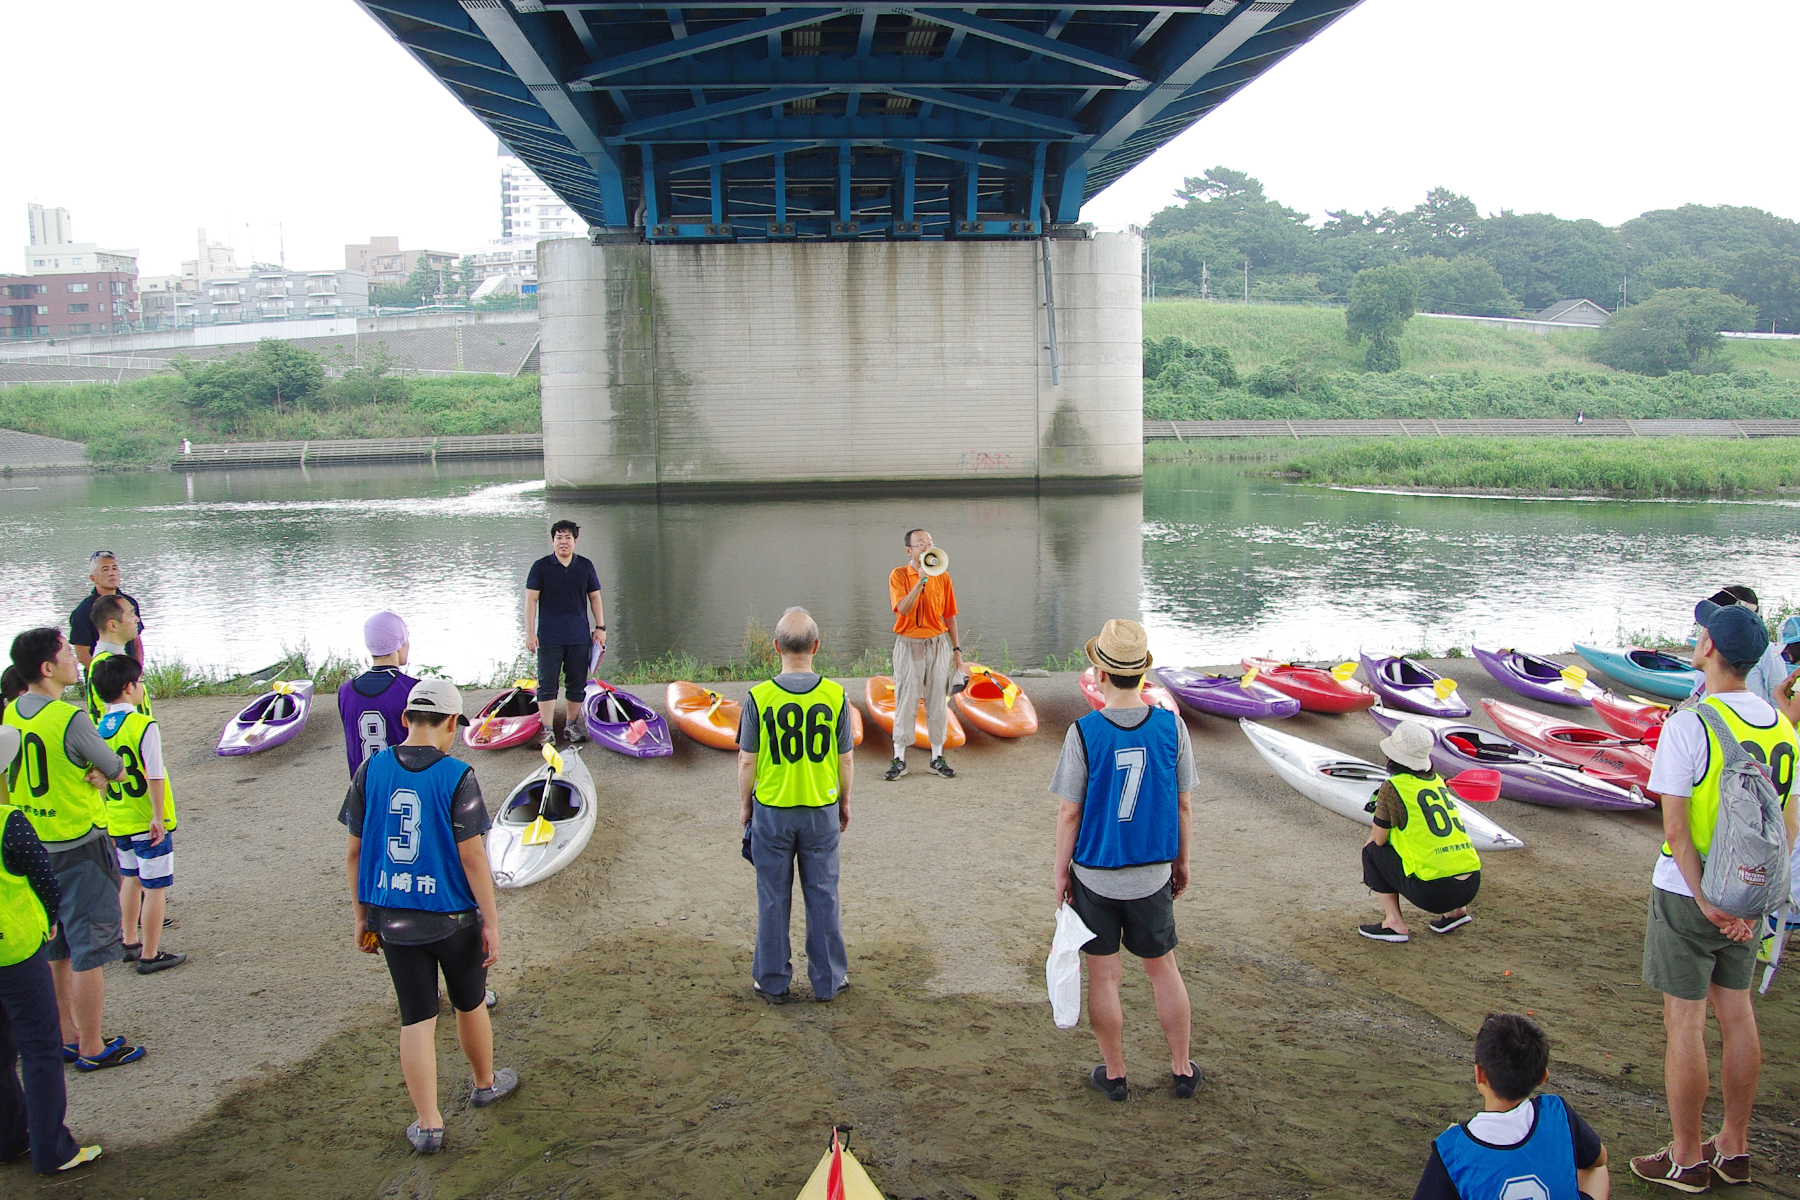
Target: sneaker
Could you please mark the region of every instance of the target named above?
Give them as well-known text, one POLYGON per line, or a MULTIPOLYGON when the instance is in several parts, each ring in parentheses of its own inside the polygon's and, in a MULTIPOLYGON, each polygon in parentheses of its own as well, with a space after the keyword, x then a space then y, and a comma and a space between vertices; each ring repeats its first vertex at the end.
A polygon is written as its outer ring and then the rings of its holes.
POLYGON ((75 1064, 78 1070, 85 1072, 92 1072, 138 1061, 146 1055, 146 1048, 139 1046, 129 1046, 122 1044, 122 1038, 120 1044, 112 1045, 101 1055, 95 1058, 78 1057, 75 1064))
POLYGON ((1747 1184, 1751 1182, 1751 1166, 1749 1152, 1736 1156, 1724 1156, 1716 1150, 1716 1139, 1708 1139, 1702 1143, 1701 1149, 1719 1182, 1732 1185, 1747 1184))
POLYGON ((1203 1073, 1196 1063, 1190 1060, 1190 1073, 1186 1075, 1174 1075, 1174 1096, 1179 1099, 1186 1099, 1191 1098, 1195 1095, 1198 1085, 1203 1081, 1203 1073))
POLYGON ((434 1129, 422 1129, 417 1120, 407 1127, 405 1135, 414 1150, 422 1154, 435 1154, 442 1150, 444 1131, 442 1127, 434 1129))
POLYGON ((892 761, 891 765, 884 774, 884 779, 888 781, 895 781, 907 774, 907 767, 904 759, 896 757, 892 761))
POLYGON ((148 959, 140 959, 135 969, 139 975, 146 975, 180 966, 187 960, 186 954, 176 954, 160 950, 157 955, 148 959))
POLYGON ((1358 925, 1357 930, 1361 936, 1373 940, 1391 943, 1405 943, 1410 941, 1409 934, 1399 933, 1379 923, 1358 925))
POLYGON ((786 1005, 793 999, 791 992, 786 991, 779 993, 769 993, 762 990, 759 985, 752 983, 752 989, 756 995, 772 1005, 786 1005))
POLYGON ((1103 1063, 1095 1066, 1090 1073, 1087 1080, 1089 1085, 1112 1101, 1119 1102, 1126 1101, 1128 1094, 1127 1080, 1124 1076, 1115 1079, 1108 1076, 1106 1067, 1103 1063))
POLYGON ((928 770, 939 776, 947 778, 955 778, 956 773, 949 765, 942 755, 929 760, 928 770))
MULTIPOLYGON (((76 1063, 80 1058, 78 1043, 69 1043, 62 1046, 63 1061, 67 1064, 76 1063)), ((125 1044, 126 1038, 122 1035, 103 1039, 103 1051, 110 1051, 125 1044)))
POLYGON ((494 1104, 513 1092, 518 1085, 519 1080, 517 1072, 510 1068, 496 1068, 493 1073, 493 1082, 488 1088, 474 1087, 471 1092, 470 1103, 478 1108, 494 1104))
POLYGON ((488 1009, 493 1009, 497 1004, 497 993, 491 988, 485 990, 484 1001, 484 1006, 488 1009))
POLYGON ((123 948, 124 953, 122 961, 126 963, 133 963, 139 961, 141 954, 141 943, 124 943, 123 948))
POLYGON ((1644 1180, 1690 1194, 1704 1193, 1709 1190, 1711 1182, 1711 1169, 1705 1157, 1695 1164, 1683 1166, 1675 1162, 1671 1144, 1651 1155, 1636 1157, 1630 1160, 1630 1167, 1633 1174, 1644 1180))
POLYGON ((585 742, 589 739, 584 727, 579 721, 568 726, 564 737, 565 743, 572 745, 585 742))
POLYGON ((1472 917, 1469 913, 1465 912, 1458 916, 1440 916, 1431 920, 1428 924, 1433 933, 1446 934, 1472 921, 1472 917))
POLYGON ((538 750, 546 747, 553 747, 556 743, 556 735, 553 730, 545 729, 532 743, 538 750))
POLYGON ((102 1147, 98 1144, 79 1148, 78 1153, 72 1158, 58 1168, 59 1172, 68 1171, 98 1159, 102 1153, 102 1147))

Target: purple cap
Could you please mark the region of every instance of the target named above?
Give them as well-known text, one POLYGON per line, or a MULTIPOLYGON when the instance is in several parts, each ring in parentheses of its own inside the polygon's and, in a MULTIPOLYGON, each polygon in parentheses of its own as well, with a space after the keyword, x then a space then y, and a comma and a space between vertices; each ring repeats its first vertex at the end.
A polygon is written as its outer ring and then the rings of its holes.
POLYGON ((384 611, 371 616, 364 624, 364 639, 367 650, 373 657, 380 657, 394 653, 409 641, 409 632, 405 622, 399 615, 390 611, 384 611))

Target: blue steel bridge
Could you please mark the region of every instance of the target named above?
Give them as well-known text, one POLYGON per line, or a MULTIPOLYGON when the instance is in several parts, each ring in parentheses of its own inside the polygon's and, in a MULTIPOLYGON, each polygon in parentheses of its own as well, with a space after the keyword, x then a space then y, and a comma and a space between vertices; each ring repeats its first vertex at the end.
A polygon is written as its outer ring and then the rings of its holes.
POLYGON ((1078 219, 1084 203, 1349 10, 1361 0, 1198 0, 1188 3, 1089 3, 1068 9, 1021 3, 910 7, 831 2, 675 7, 579 0, 360 0, 364 8, 596 230, 659 242, 842 239, 1031 238, 1078 219))

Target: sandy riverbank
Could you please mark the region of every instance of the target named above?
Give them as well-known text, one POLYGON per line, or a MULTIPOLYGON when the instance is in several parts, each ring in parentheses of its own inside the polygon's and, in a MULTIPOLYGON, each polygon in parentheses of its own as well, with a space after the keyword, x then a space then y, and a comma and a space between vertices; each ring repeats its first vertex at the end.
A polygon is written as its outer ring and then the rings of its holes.
MULTIPOLYGON (((183 816, 169 946, 194 956, 183 969, 147 978, 109 967, 108 1026, 151 1047, 142 1065, 69 1080, 74 1131, 107 1144, 106 1159, 83 1179, 38 1186, 23 1164, 0 1169, 7 1193, 132 1198, 176 1184, 184 1196, 580 1196, 793 1197, 811 1169, 832 1121, 853 1125, 857 1150, 888 1197, 1408 1196, 1432 1135, 1476 1104, 1469 1059, 1471 1033, 1488 1010, 1532 1009, 1554 1038, 1553 1079, 1606 1138, 1617 1162, 1662 1143, 1660 999, 1637 981, 1644 905, 1657 821, 1496 803, 1488 810, 1529 848, 1489 857, 1474 926, 1398 948, 1357 939, 1352 926, 1375 913, 1355 866, 1363 831, 1278 784, 1230 721, 1190 721, 1200 762, 1193 889, 1176 905, 1205 1085, 1194 1103, 1174 1101, 1141 972, 1126 976, 1132 1103, 1112 1106, 1081 1084, 1096 1054, 1087 1030, 1055 1031, 1043 995, 1054 801, 1045 791, 1065 724, 1085 710, 1070 675, 1028 682, 1046 732, 1020 744, 971 735, 955 780, 878 778, 886 748, 865 743, 842 875, 853 988, 839 1003, 768 1009, 747 992, 754 881, 737 852, 732 756, 679 739, 674 759, 640 763, 588 749, 603 801, 601 826, 580 863, 541 886, 501 896, 503 960, 494 973, 499 1060, 522 1068, 520 1095, 491 1111, 451 1101, 446 1154, 416 1159, 398 1135, 410 1116, 393 1051, 395 1015, 385 971, 351 947, 337 812, 346 773, 335 713, 323 709, 296 743, 246 760, 214 757, 217 729, 241 699, 209 698, 159 704, 183 816)), ((1800 976, 1787 976, 1761 1006, 1766 1064, 1753 1146, 1770 1193, 1798 1196, 1800 976)), ((1378 734, 1368 718, 1301 716, 1283 728, 1370 757, 1378 734)), ((473 755, 491 806, 532 766, 526 750, 473 755)), ((1442 663, 1472 698, 1503 693, 1472 662, 1442 663)), ((444 1021, 440 1029, 446 1096, 466 1079, 444 1021)))

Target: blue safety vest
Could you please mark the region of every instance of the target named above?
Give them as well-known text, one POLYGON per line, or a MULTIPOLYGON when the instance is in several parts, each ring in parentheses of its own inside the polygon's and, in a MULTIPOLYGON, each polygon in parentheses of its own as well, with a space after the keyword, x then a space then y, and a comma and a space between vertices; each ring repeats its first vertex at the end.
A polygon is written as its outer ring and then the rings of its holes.
POLYGON ((1536 1110, 1532 1130, 1523 1142, 1511 1147, 1497 1148, 1475 1140, 1462 1125, 1453 1126, 1436 1139, 1437 1152, 1462 1200, 1576 1200, 1579 1194, 1570 1119, 1561 1097, 1545 1094, 1530 1101, 1536 1110))
POLYGON ((1081 827, 1073 857, 1076 864, 1098 870, 1174 861, 1179 851, 1180 837, 1177 774, 1179 743, 1175 716, 1162 708, 1151 708, 1149 716, 1133 729, 1122 729, 1097 710, 1076 723, 1087 756, 1088 780, 1081 827))
POLYGON ((383 907, 441 912, 463 912, 477 907, 458 854, 451 817, 453 796, 469 765, 447 755, 423 771, 414 772, 403 767, 391 747, 368 760, 364 783, 365 804, 357 894, 362 902, 383 907))

